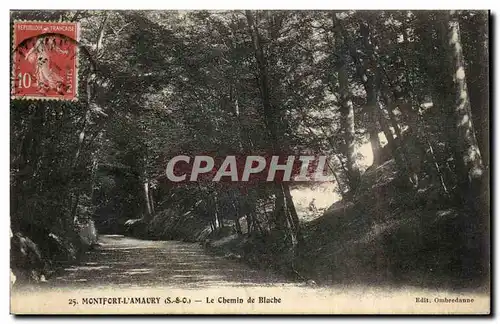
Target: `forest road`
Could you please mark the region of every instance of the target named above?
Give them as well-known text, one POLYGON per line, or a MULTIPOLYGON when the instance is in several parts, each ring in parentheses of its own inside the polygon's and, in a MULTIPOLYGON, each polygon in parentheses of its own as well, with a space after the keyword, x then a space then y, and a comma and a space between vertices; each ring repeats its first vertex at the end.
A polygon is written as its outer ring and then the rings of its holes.
POLYGON ((253 269, 241 262, 210 254, 198 243, 190 243, 174 241, 161 241, 143 240, 117 235, 101 235, 99 239, 101 246, 83 256, 79 263, 66 267, 48 280, 48 286, 59 287, 79 287, 83 288, 106 287, 155 287, 200 288, 218 286, 270 286, 299 285, 289 282, 275 273, 253 269))

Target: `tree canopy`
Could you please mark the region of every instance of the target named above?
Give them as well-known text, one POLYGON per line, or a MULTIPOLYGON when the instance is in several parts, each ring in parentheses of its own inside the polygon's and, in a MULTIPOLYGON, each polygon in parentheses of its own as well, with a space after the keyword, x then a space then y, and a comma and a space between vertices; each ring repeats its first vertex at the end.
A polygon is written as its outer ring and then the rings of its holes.
POLYGON ((304 240, 289 184, 263 183, 244 191, 214 183, 199 183, 174 186, 164 179, 167 160, 177 155, 216 152, 220 155, 249 152, 318 152, 331 157, 328 169, 336 178, 335 187, 344 201, 353 201, 362 188, 363 174, 390 161, 394 162, 398 187, 413 193, 431 188, 444 200, 473 211, 467 222, 482 227, 488 221, 481 216, 489 209, 489 162, 488 13, 476 11, 233 11, 25 11, 12 13, 11 19, 78 21, 81 27, 78 102, 11 100, 11 220, 13 228, 34 224, 58 233, 69 233, 78 218, 93 217, 102 232, 124 231, 126 220, 141 219, 149 224, 163 214, 167 225, 194 217, 215 230, 231 221, 241 234, 241 222, 245 219, 248 233, 281 233, 287 245, 297 252, 304 240), (368 156, 374 160, 371 166, 360 163, 368 156))

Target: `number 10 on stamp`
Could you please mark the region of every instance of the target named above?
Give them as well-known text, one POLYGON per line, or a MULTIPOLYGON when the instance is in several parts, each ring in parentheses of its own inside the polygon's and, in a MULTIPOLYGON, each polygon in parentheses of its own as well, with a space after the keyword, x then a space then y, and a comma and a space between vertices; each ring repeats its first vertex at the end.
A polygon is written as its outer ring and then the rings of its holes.
POLYGON ((78 45, 79 27, 78 23, 62 22, 16 21, 14 25, 13 36, 13 67, 11 93, 13 99, 42 99, 65 100, 77 100, 78 45))

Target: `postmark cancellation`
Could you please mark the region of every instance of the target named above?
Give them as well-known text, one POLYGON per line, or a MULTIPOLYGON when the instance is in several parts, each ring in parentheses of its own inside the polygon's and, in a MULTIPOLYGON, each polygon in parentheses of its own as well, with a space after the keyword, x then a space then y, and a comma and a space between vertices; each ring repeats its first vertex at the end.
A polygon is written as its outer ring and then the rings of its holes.
POLYGON ((78 50, 79 24, 72 22, 13 21, 13 48, 11 93, 12 99, 57 100, 64 100, 75 101, 78 97, 78 50))

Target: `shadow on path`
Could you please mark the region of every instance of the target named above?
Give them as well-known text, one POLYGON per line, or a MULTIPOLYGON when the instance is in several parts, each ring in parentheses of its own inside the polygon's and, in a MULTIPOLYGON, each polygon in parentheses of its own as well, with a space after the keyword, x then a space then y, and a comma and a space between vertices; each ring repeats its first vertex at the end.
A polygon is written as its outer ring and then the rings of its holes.
POLYGON ((66 267, 49 281, 48 285, 55 287, 107 287, 111 286, 130 287, 152 287, 173 286, 181 288, 199 288, 211 286, 262 286, 271 285, 275 286, 294 285, 278 275, 271 272, 252 269, 240 262, 226 259, 222 257, 207 254, 199 244, 174 241, 157 241, 141 240, 120 235, 102 235, 99 240, 100 246, 96 250, 88 252, 82 259, 79 264, 66 267))

